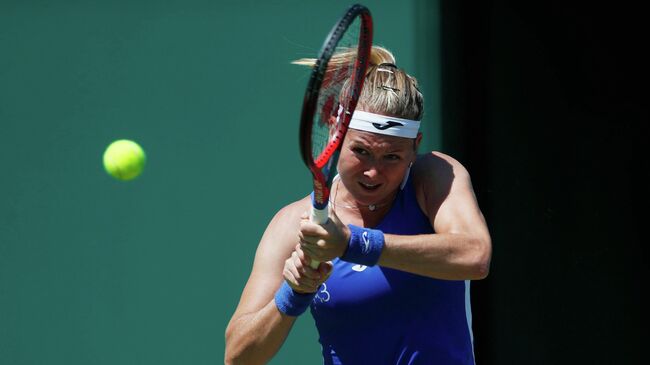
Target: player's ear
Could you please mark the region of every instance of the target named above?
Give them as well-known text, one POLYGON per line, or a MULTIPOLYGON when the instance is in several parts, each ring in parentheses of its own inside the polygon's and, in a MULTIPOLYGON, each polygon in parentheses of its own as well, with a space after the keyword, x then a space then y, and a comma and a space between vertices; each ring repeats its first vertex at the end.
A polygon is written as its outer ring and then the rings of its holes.
POLYGON ((415 139, 414 140, 414 149, 417 153, 417 151, 422 139, 422 133, 420 132, 419 131, 415 139))

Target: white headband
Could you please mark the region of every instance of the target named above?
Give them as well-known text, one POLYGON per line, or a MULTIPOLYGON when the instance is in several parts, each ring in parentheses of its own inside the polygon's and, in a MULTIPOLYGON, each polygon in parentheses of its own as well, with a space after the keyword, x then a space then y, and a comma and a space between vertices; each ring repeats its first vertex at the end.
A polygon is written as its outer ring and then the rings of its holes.
POLYGON ((416 138, 419 130, 420 121, 391 117, 358 110, 354 112, 350 122, 349 128, 381 134, 407 138, 416 138))

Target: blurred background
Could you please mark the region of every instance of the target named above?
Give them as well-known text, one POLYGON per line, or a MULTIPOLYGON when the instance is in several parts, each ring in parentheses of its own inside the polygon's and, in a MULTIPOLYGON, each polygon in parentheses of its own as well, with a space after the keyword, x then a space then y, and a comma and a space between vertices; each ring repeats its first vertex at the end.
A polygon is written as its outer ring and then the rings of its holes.
MULTIPOLYGON (((309 193, 311 180, 298 155, 297 128, 308 72, 289 61, 317 53, 327 32, 351 2, 336 1, 26 1, 0 0, 0 325, 0 364, 210 364, 223 362, 224 331, 246 281, 259 237, 278 208, 309 193), (126 184, 110 178, 101 167, 101 155, 110 141, 123 138, 137 140, 149 155, 143 176, 126 184)), ((426 101, 423 151, 434 149, 453 155, 468 168, 493 237, 494 253, 490 277, 472 285, 476 357, 479 364, 640 364, 648 303, 643 295, 649 249, 640 242, 645 210, 641 178, 649 166, 642 154, 648 120, 647 23, 639 10, 622 3, 579 5, 555 1, 535 5, 513 1, 378 1, 365 2, 375 17, 375 42, 395 52, 398 65, 420 80, 426 101)), ((322 363, 312 318, 302 316, 272 364, 322 363)))

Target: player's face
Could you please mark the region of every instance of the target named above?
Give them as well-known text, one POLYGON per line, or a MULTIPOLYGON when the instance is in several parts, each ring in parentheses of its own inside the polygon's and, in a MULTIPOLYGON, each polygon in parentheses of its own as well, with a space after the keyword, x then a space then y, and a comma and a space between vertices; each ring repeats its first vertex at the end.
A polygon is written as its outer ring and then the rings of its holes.
POLYGON ((416 159, 415 149, 420 140, 419 135, 414 143, 413 139, 390 136, 350 129, 343 142, 338 165, 338 171, 342 182, 358 203, 366 205, 382 203, 387 200, 392 199, 403 179, 409 164, 416 159))

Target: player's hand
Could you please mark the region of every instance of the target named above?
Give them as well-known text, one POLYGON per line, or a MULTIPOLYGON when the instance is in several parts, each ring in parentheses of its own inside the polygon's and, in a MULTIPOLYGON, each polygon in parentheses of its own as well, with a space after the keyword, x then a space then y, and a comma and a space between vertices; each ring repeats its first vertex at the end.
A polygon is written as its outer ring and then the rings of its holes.
POLYGON ((330 211, 329 219, 327 223, 320 225, 310 221, 307 213, 302 216, 299 232, 299 240, 302 250, 312 258, 318 261, 328 261, 343 255, 347 249, 351 233, 347 225, 342 223, 334 211, 330 211))
POLYGON ((310 265, 312 259, 302 250, 300 245, 298 244, 291 256, 285 262, 283 273, 284 278, 292 289, 299 293, 313 293, 317 291, 321 284, 327 280, 331 273, 333 266, 331 262, 321 262, 317 269, 313 269, 310 265))

